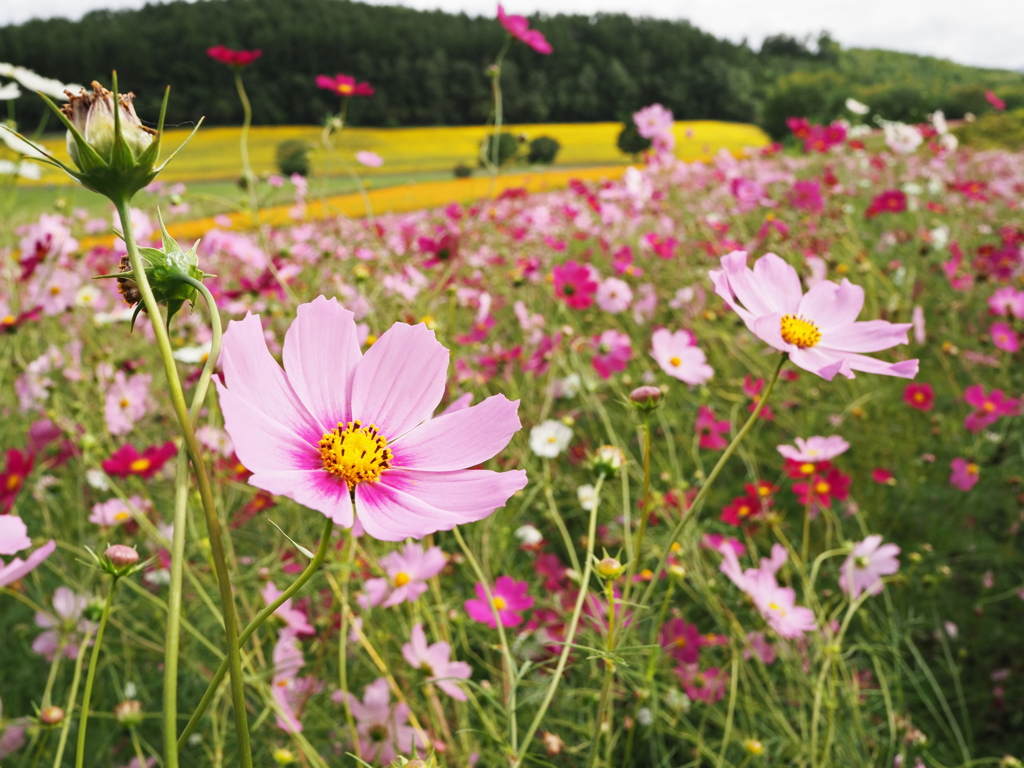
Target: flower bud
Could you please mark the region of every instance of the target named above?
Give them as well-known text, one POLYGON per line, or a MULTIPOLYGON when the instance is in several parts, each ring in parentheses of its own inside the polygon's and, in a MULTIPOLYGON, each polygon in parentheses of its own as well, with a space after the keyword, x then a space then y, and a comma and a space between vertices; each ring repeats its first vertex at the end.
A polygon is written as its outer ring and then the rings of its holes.
POLYGON ((129 729, 134 728, 141 724, 142 720, 142 705, 140 701, 133 699, 129 699, 118 704, 114 709, 114 715, 118 723, 129 729))
POLYGON ((659 405, 662 398, 662 392, 657 386, 645 385, 637 388, 630 392, 629 399, 637 408, 643 411, 649 411, 655 409, 659 405))
POLYGON ((104 554, 115 568, 122 569, 134 564, 138 561, 139 557, 138 553, 134 548, 124 545, 112 545, 105 550, 104 554))
POLYGON ((749 755, 756 756, 763 754, 764 750, 764 746, 759 740, 753 739, 748 739, 743 742, 744 748, 749 755))
MULTIPOLYGON (((121 137, 124 145, 130 153, 133 161, 143 154, 152 143, 157 132, 143 125, 135 112, 132 93, 118 95, 116 108, 114 94, 93 80, 91 94, 84 89, 77 95, 65 91, 70 103, 61 106, 61 111, 71 122, 85 141, 105 163, 111 164, 117 138, 115 119, 115 108, 119 109, 119 117, 121 137)), ((79 146, 73 132, 69 130, 67 136, 67 152, 80 170, 87 170, 84 159, 80 155, 79 146)))
POLYGON ((285 747, 277 748, 273 753, 273 759, 276 765, 289 765, 297 761, 296 760, 294 753, 289 749, 285 747))
POLYGON ((104 605, 103 601, 94 597, 88 601, 82 613, 83 617, 89 621, 98 622, 102 617, 104 609, 104 605))
POLYGON ((597 449, 592 460, 592 466, 595 472, 601 476, 612 476, 622 467, 626 460, 625 454, 617 447, 610 445, 606 445, 597 449))
POLYGON ((39 719, 43 724, 51 726, 59 725, 63 720, 65 715, 64 710, 60 707, 53 704, 42 709, 39 714, 39 719))
POLYGON ((625 570, 625 566, 615 558, 611 557, 605 557, 598 562, 596 568, 599 575, 607 579, 614 579, 619 577, 625 570))

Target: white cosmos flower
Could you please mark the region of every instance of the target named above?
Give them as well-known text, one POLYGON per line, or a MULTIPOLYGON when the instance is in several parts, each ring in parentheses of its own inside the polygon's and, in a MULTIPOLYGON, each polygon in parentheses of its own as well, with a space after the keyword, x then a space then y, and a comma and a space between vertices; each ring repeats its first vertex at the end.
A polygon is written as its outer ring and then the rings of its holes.
POLYGON ((529 441, 530 448, 536 455, 546 458, 555 458, 567 447, 572 437, 572 430, 562 422, 549 419, 531 429, 529 441))
POLYGON ((845 102, 846 108, 851 112, 858 115, 865 115, 870 111, 870 107, 852 98, 848 98, 845 102))

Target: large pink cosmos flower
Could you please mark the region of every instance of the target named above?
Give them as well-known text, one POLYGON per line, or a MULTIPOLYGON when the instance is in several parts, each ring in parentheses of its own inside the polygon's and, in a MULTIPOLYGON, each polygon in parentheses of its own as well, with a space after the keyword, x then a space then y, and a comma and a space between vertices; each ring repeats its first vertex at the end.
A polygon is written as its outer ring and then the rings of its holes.
POLYGON ((529 20, 523 16, 506 14, 500 2, 497 11, 497 19, 502 26, 512 37, 520 40, 537 52, 543 54, 549 54, 553 52, 553 48, 540 31, 529 29, 529 20))
POLYGON ((797 270, 775 254, 769 253, 756 261, 753 270, 747 267, 747 252, 735 251, 721 258, 721 269, 709 272, 717 294, 743 319, 749 329, 762 340, 788 355, 795 365, 830 380, 838 373, 853 379, 857 371, 913 378, 918 370, 918 360, 887 363, 861 353, 880 351, 907 342, 911 323, 895 324, 880 320, 856 322, 864 303, 864 290, 844 279, 840 285, 828 280, 819 282, 804 295, 797 270))
POLYGON ((430 419, 444 392, 449 354, 425 325, 394 324, 364 355, 360 352, 354 315, 324 296, 300 306, 283 342, 284 371, 269 353, 259 315, 232 322, 224 336, 222 359, 225 382, 217 384, 226 427, 242 464, 253 473, 248 483, 274 494, 285 495, 349 528, 357 515, 367 533, 378 539, 394 541, 421 536, 487 517, 526 484, 526 471, 466 470, 495 456, 521 427, 517 414, 518 404, 496 394, 478 405, 430 419))

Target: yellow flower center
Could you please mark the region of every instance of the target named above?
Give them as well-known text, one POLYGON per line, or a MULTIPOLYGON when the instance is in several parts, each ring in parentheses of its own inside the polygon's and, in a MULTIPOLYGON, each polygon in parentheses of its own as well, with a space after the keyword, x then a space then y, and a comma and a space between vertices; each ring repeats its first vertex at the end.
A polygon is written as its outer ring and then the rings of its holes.
POLYGON ((114 521, 125 521, 130 518, 130 514, 125 511, 120 511, 114 515, 114 521))
POLYGON ((803 348, 813 347, 821 340, 821 333, 815 324, 801 317, 787 314, 781 318, 780 329, 781 336, 785 342, 803 348))
POLYGON ((978 465, 973 463, 969 463, 966 467, 966 472, 970 475, 976 475, 979 473, 979 469, 978 465))
POLYGON ((684 636, 680 636, 674 639, 673 643, 675 647, 682 648, 687 645, 687 638, 684 636))
POLYGON ((672 357, 669 361, 672 366, 675 367, 679 367, 681 364, 681 359, 678 357, 672 357))
POLYGON ((151 467, 151 461, 146 458, 140 458, 133 461, 129 466, 130 469, 135 472, 143 472, 147 470, 151 467))
POLYGON ((119 404, 122 409, 126 409, 129 407, 130 403, 128 399, 126 398, 122 398, 119 403, 119 404))
POLYGON ((822 495, 828 494, 830 491, 830 484, 824 481, 819 481, 815 486, 815 491, 822 495))
POLYGON ((986 401, 983 405, 983 410, 987 412, 993 412, 996 408, 995 404, 990 401, 986 401))
POLYGON ((774 602, 770 602, 768 606, 770 610, 776 611, 781 617, 785 617, 786 611, 779 605, 773 601, 774 602))
POLYGON ((7 491, 13 491, 19 488, 23 479, 19 474, 13 473, 7 477, 6 486, 7 491))
POLYGON ((507 607, 507 603, 505 599, 499 596, 495 596, 493 599, 493 604, 496 609, 500 611, 505 609, 507 607))
POLYGON ((387 441, 373 424, 363 427, 360 421, 351 421, 347 425, 339 423, 337 428, 323 435, 319 443, 322 462, 325 470, 346 482, 350 489, 361 482, 376 482, 384 471, 390 468, 393 457, 392 451, 386 447, 387 441))
POLYGON ((407 573, 403 572, 399 572, 393 579, 394 585, 397 587, 401 587, 407 584, 411 581, 411 577, 407 573))
POLYGON ((812 474, 815 469, 815 464, 806 462, 799 467, 801 474, 808 475, 812 474))
POLYGON ((0 325, 12 326, 16 323, 17 319, 14 315, 7 315, 0 320, 0 325))
POLYGON ((50 287, 50 293, 55 296, 60 294, 62 289, 59 286, 55 285, 50 287))

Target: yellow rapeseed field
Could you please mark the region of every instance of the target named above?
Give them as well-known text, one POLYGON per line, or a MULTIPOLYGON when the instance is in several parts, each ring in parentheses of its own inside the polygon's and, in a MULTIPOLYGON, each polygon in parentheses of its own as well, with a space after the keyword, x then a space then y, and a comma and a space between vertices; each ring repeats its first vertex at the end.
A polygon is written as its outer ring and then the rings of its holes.
MULTIPOLYGON (((374 128, 347 128, 333 138, 336 152, 329 155, 321 145, 321 129, 313 126, 254 127, 250 133, 250 157, 256 174, 276 173, 275 152, 279 143, 293 138, 308 141, 313 148, 312 161, 314 173, 345 174, 346 163, 364 177, 449 170, 460 163, 477 167, 480 145, 489 132, 483 126, 380 129, 374 128), (353 153, 364 150, 374 151, 384 159, 384 166, 376 170, 355 165, 353 153)), ((562 144, 555 166, 567 167, 624 164, 630 161, 614 145, 622 124, 617 123, 507 125, 504 129, 531 139, 548 135, 562 144)), ((239 144, 240 129, 236 127, 201 128, 186 150, 177 157, 160 178, 169 182, 234 180, 242 174, 239 144)), ((676 122, 677 156, 688 161, 710 157, 723 148, 737 154, 748 148, 766 146, 770 139, 754 125, 706 121, 676 122)), ((165 154, 177 147, 190 132, 186 129, 173 129, 165 132, 165 154)), ((44 167, 43 177, 36 184, 61 184, 70 181, 55 169, 44 167)), ((67 156, 62 137, 43 142, 49 150, 64 160, 67 156)))

